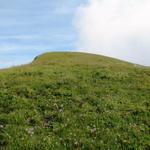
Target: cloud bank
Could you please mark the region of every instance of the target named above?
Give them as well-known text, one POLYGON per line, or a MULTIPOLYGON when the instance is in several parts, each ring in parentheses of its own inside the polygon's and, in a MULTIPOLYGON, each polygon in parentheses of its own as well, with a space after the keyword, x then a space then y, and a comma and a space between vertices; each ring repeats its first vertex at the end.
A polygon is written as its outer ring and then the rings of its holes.
POLYGON ((78 49, 81 51, 99 54, 110 56, 136 63, 150 66, 150 0, 91 0, 85 5, 83 5, 78 8, 76 17, 75 21, 77 29, 79 33, 78 49))

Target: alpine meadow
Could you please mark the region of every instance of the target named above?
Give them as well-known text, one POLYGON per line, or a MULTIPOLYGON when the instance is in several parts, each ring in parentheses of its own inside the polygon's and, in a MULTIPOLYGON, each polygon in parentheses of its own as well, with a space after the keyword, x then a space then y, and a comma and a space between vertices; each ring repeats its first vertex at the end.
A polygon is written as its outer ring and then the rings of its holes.
POLYGON ((25 65, 0 70, 0 149, 3 150, 149 150, 150 148, 150 68, 99 55, 85 53, 71 52, 49 52, 36 57, 32 63, 25 65))

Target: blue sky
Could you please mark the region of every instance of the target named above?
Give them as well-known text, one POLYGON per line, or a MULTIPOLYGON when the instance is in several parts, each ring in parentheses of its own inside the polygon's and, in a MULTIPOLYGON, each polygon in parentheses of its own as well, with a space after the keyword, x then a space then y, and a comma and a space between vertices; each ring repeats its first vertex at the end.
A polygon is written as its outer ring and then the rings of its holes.
POLYGON ((74 26, 73 22, 75 13, 78 6, 87 1, 85 0, 43 0, 0 0, 0 68, 24 63, 29 62, 37 55, 42 53, 46 51, 53 51, 62 50, 60 51, 74 50, 76 49, 77 33, 74 26))
POLYGON ((20 64, 31 62, 35 56, 48 51, 80 51, 104 55, 143 65, 150 66, 150 15, 150 0, 125 0, 127 1, 121 0, 0 0, 0 68, 8 67, 20 64))

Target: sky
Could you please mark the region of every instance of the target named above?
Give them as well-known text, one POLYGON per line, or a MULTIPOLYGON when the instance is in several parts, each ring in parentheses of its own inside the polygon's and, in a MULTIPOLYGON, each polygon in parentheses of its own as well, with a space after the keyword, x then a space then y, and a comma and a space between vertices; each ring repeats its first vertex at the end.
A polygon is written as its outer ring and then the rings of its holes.
POLYGON ((131 62, 143 65, 150 66, 150 0, 90 0, 88 3, 78 8, 77 19, 76 25, 79 33, 78 45, 78 49, 85 50, 87 52, 105 55, 117 58, 131 62))
POLYGON ((0 68, 26 63, 32 61, 34 57, 38 55, 47 51, 67 51, 76 49, 77 33, 74 26, 74 16, 79 5, 83 4, 84 0, 77 0, 0 0, 0 68))
POLYGON ((9 67, 30 62, 39 54, 49 51, 79 51, 99 54, 113 57, 139 64, 143 65, 150 66, 150 1, 148 0, 74 0, 0 0, 0 68, 9 67))

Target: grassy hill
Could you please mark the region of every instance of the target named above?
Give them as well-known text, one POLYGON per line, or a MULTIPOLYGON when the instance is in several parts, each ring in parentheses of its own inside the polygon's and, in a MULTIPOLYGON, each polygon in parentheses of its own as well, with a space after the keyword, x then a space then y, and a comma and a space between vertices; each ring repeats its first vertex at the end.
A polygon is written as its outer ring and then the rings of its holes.
POLYGON ((60 53, 47 53, 37 57, 35 59, 31 64, 26 65, 3 70, 0 71, 0 149, 5 150, 68 150, 99 150, 146 150, 150 149, 150 72, 150 68, 132 64, 118 60, 102 56, 83 53, 68 53, 62 52, 60 53))

